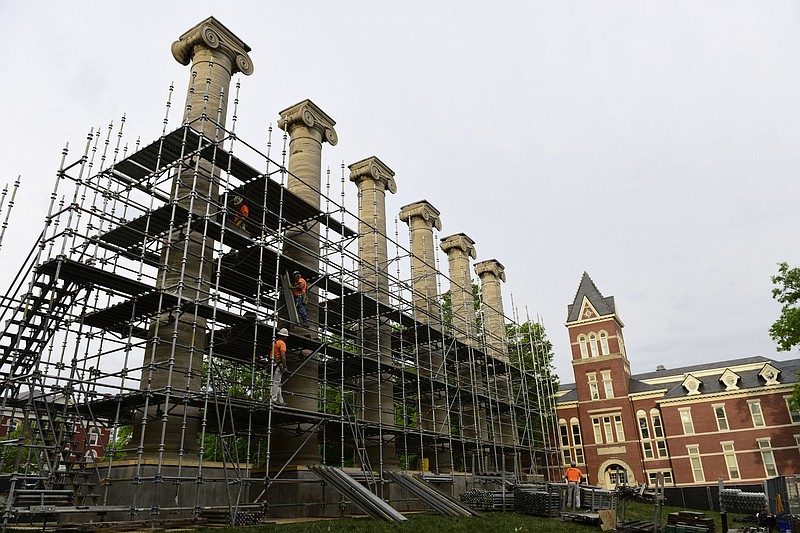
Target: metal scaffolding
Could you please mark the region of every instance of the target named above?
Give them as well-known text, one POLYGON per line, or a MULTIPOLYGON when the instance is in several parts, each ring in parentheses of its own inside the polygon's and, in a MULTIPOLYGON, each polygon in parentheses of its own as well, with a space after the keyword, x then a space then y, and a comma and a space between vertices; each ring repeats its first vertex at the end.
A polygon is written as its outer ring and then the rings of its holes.
MULTIPOLYGON (((489 330, 470 304, 467 330, 452 321, 441 298, 445 273, 435 271, 437 294, 427 294, 428 310, 414 306, 414 282, 406 274, 412 254, 395 223, 394 236, 382 235, 392 251, 384 264, 364 265, 363 235, 380 231, 376 220, 363 220, 345 208, 346 170, 338 177, 327 172, 319 209, 288 189, 288 136, 285 131, 273 148, 272 128, 264 151, 222 126, 218 110, 167 131, 152 143, 128 151, 122 140, 122 127, 90 132, 79 159, 69 164, 65 148, 42 233, 2 301, 0 351, 3 419, 21 423, 0 442, 5 524, 88 515, 94 520, 163 521, 179 515, 207 519, 222 512, 227 522, 240 524, 247 513, 336 514, 346 497, 328 495, 319 477, 303 477, 318 465, 341 468, 391 505, 410 500, 393 489, 389 472, 414 471, 455 495, 467 478, 556 479, 559 469, 550 362, 541 339, 521 333, 509 340, 505 358, 494 355, 498 332, 489 330), (277 329, 288 326, 289 371, 283 385, 286 406, 270 402, 271 348, 277 329), (291 321, 293 301, 284 295, 290 272, 300 271, 309 283, 309 306, 317 318, 306 329, 291 321), (243 221, 233 202, 238 196, 250 207, 243 221), (309 234, 319 241, 318 251, 306 245, 309 234)), ((518 320, 506 318, 514 331, 521 331, 518 320)), ((383 199, 361 197, 360 201, 377 203, 383 199)))

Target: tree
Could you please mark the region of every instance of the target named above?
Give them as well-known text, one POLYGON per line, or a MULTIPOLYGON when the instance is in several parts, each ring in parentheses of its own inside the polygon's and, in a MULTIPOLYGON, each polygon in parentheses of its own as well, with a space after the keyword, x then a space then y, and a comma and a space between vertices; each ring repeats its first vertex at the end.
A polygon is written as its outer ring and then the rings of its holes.
MULTIPOLYGON (((777 286, 773 290, 773 298, 782 304, 781 314, 777 321, 771 326, 769 331, 772 338, 778 345, 778 351, 788 351, 800 343, 800 268, 789 268, 788 262, 779 263, 778 275, 771 277, 772 282, 777 286)), ((796 384, 789 402, 793 409, 800 409, 800 384, 796 384)))
POLYGON ((779 263, 778 275, 771 277, 772 282, 777 286, 773 290, 773 298, 783 305, 781 309, 781 314, 777 321, 771 326, 769 331, 772 338, 778 345, 778 351, 789 351, 795 346, 800 345, 800 268, 790 268, 787 262, 779 263))

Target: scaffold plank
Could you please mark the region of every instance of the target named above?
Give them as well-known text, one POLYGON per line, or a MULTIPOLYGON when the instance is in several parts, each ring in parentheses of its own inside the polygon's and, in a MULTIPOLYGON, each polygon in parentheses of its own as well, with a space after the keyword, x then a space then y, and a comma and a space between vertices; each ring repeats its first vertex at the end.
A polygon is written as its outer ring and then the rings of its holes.
POLYGON ((36 271, 52 276, 58 276, 58 278, 80 284, 90 284, 103 287, 116 292, 129 295, 135 295, 150 291, 152 287, 144 283, 129 278, 122 275, 109 272, 97 267, 66 258, 54 258, 40 265, 36 271))
POLYGON ((165 292, 153 290, 102 310, 87 314, 84 320, 84 324, 102 329, 109 329, 117 327, 122 324, 130 323, 160 314, 177 312, 190 315, 196 314, 201 317, 230 325, 239 323, 245 320, 241 315, 208 305, 165 292))
POLYGON ((146 146, 113 165, 110 170, 119 172, 130 178, 130 181, 136 183, 140 182, 149 176, 162 171, 180 159, 197 150, 212 143, 210 139, 203 137, 195 130, 190 127, 180 127, 146 146))

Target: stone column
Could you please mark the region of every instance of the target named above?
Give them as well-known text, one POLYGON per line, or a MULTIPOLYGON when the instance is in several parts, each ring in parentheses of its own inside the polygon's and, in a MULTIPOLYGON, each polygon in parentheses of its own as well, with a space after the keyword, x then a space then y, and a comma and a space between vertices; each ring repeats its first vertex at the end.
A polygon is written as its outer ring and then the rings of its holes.
MULTIPOLYGON (((142 458, 175 461, 183 454, 184 459, 197 460, 197 436, 200 420, 196 409, 185 410, 178 404, 181 396, 199 391, 206 340, 206 320, 186 312, 176 320, 167 314, 150 325, 149 340, 151 348, 145 355, 145 365, 152 363, 151 370, 143 372, 140 389, 171 392, 170 405, 151 410, 147 430, 144 424, 136 426, 134 442, 142 442, 142 458), (188 416, 183 428, 183 413, 188 416)), ((192 73, 183 122, 212 140, 223 138, 224 134, 220 129, 225 125, 228 91, 232 75, 239 71, 249 76, 254 70, 248 54, 250 48, 212 16, 182 35, 172 46, 173 57, 183 65, 191 64, 192 73)), ((161 250, 162 271, 157 282, 158 288, 187 299, 204 300, 209 294, 213 257, 211 243, 204 245, 202 235, 196 232, 185 234, 176 227, 170 243, 161 250)), ((175 174, 171 199, 190 211, 195 219, 215 214, 218 189, 216 173, 211 165, 201 160, 197 168, 186 168, 175 174)))
MULTIPOLYGON (((505 445, 514 445, 517 440, 511 412, 513 405, 510 395, 510 387, 508 369, 508 347, 500 282, 506 280, 504 267, 498 260, 490 259, 475 264, 475 269, 481 281, 483 326, 487 355, 493 360, 494 371, 489 371, 490 393, 495 392, 497 396, 497 403, 492 407, 494 440, 501 442, 505 445)), ((506 469, 512 469, 514 455, 506 447, 506 469)), ((503 464, 496 464, 497 468, 501 468, 503 464)))
POLYGON ((475 264, 475 270, 481 281, 483 327, 488 355, 508 363, 508 352, 502 296, 500 282, 505 282, 506 278, 503 265, 493 258, 475 264))
POLYGON ((466 344, 473 344, 475 333, 475 315, 471 274, 469 262, 477 257, 473 240, 463 233, 459 233, 441 239, 440 248, 447 254, 448 258, 452 315, 452 323, 455 338, 466 344))
MULTIPOLYGON (((338 140, 334 127, 336 123, 310 100, 305 100, 280 112, 280 127, 290 135, 288 165, 287 189, 318 209, 321 205, 322 145, 326 141, 332 145, 337 144, 338 140)), ((283 254, 303 265, 305 278, 319 274, 320 224, 314 223, 307 226, 286 231, 283 254)), ((274 465, 282 465, 299 449, 292 462, 298 465, 316 464, 321 461, 316 434, 305 441, 306 435, 279 429, 273 429, 271 457, 274 465)), ((287 381, 284 387, 284 396, 291 407, 312 411, 318 411, 318 362, 312 359, 287 381)), ((319 323, 318 291, 312 287, 307 294, 308 300, 306 308, 311 327, 315 328, 319 323)), ((290 355, 288 362, 290 370, 296 370, 302 361, 298 356, 290 355)), ((299 353, 292 349, 290 336, 288 348, 292 354, 299 353)), ((301 425, 301 429, 309 429, 308 425, 301 425)))
POLYGON ((486 441, 488 437, 486 430, 486 413, 480 406, 478 393, 485 393, 484 379, 479 361, 474 358, 472 348, 476 347, 476 318, 470 264, 470 258, 476 259, 476 251, 473 240, 462 232, 441 239, 440 248, 448 255, 453 334, 455 338, 469 347, 459 354, 459 386, 461 390, 469 392, 469 400, 463 399, 460 404, 461 410, 460 416, 462 436, 477 446, 478 454, 471 450, 464 459, 465 470, 472 467, 473 457, 477 458, 476 470, 483 471, 483 457, 480 451, 482 447, 476 440, 486 441))
MULTIPOLYGON (((441 230, 440 212, 424 199, 402 207, 398 217, 409 225, 410 233, 412 291, 412 301, 417 321, 436 329, 439 316, 438 289, 436 281, 435 250, 433 235, 433 228, 441 230)), ((443 391, 422 391, 421 408, 422 428, 442 434, 436 447, 426 447, 424 454, 431 462, 431 468, 442 474, 452 470, 449 449, 445 443, 445 434, 449 444, 450 424, 447 407, 447 399, 443 391)), ((446 379, 442 366, 443 360, 441 352, 434 350, 423 344, 418 347, 418 371, 421 376, 441 382, 446 379)))
POLYGON ((434 250, 433 228, 441 230, 440 212, 424 199, 402 207, 399 214, 400 220, 408 224, 410 232, 411 257, 412 301, 415 311, 417 321, 426 324, 434 324, 438 322, 439 310, 437 301, 438 295, 434 250))
MULTIPOLYGON (((350 164, 350 180, 358 186, 358 205, 359 227, 358 235, 359 255, 359 291, 379 302, 388 304, 390 295, 387 268, 386 210, 385 206, 386 190, 394 194, 397 190, 393 171, 375 156, 350 164)), ((373 470, 394 469, 398 467, 394 437, 395 419, 392 375, 388 373, 377 373, 364 378, 363 417, 368 421, 381 424, 384 430, 390 430, 380 443, 367 442, 367 452, 373 470)), ((391 328, 381 324, 377 318, 366 318, 363 323, 363 355, 378 360, 383 366, 392 362, 391 346, 391 328)), ((364 308, 364 316, 375 316, 376 309, 364 308)))

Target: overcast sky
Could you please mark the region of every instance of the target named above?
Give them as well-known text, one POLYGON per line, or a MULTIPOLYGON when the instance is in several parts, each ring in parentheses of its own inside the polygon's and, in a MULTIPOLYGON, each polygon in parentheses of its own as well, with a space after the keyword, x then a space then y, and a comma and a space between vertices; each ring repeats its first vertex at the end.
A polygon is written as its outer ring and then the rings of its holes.
POLYGON ((323 148, 324 164, 334 169, 375 154, 396 172, 398 192, 386 202, 389 214, 424 197, 442 212, 443 236, 463 231, 475 240, 479 260, 495 258, 505 265, 508 280, 503 288, 507 314, 511 314, 511 297, 519 308, 541 316, 556 350, 556 365, 563 382, 573 381, 564 319, 584 270, 605 296, 615 295, 633 373, 756 355, 785 359, 799 354, 777 353, 767 331, 780 312, 769 281, 781 260, 800 266, 800 3, 787 1, 527 1, 511 2, 357 1, 317 2, 16 2, 0 0, 0 100, 5 119, 0 131, 0 186, 22 176, 22 184, 0 254, 0 279, 4 288, 40 230, 64 143, 71 143, 70 161, 79 158, 88 131, 126 116, 125 139, 132 145, 139 136, 145 144, 160 136, 170 82, 175 82, 175 103, 181 105, 190 72, 171 57, 170 43, 201 20, 212 14, 250 46, 255 74, 243 78, 236 133, 260 147, 280 110, 309 97, 337 122, 338 146, 323 148))

